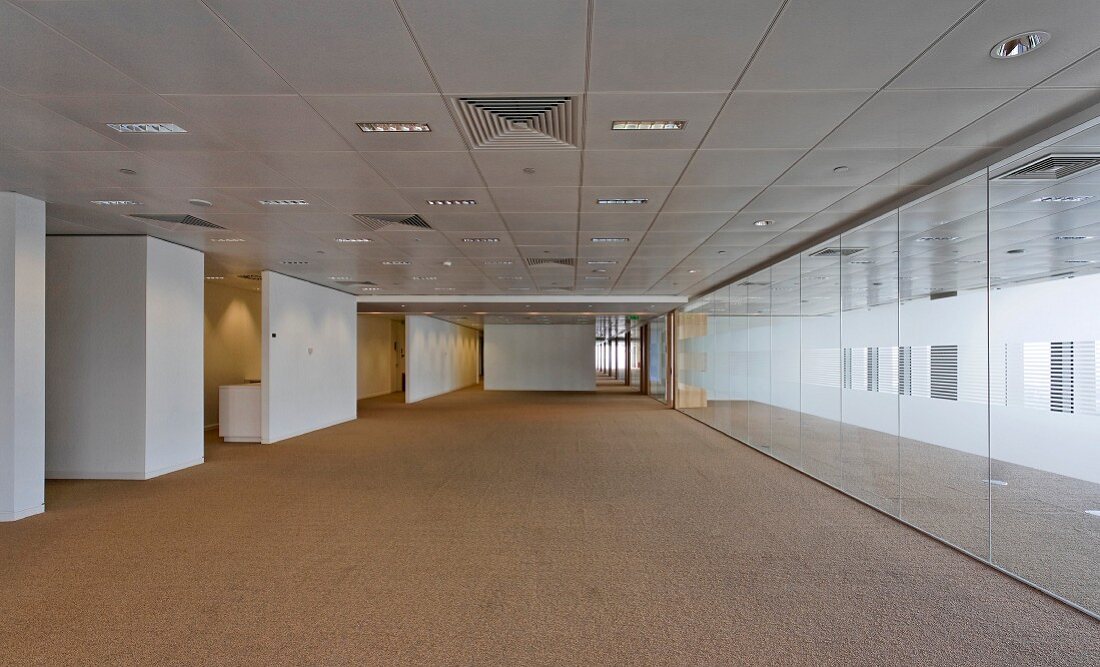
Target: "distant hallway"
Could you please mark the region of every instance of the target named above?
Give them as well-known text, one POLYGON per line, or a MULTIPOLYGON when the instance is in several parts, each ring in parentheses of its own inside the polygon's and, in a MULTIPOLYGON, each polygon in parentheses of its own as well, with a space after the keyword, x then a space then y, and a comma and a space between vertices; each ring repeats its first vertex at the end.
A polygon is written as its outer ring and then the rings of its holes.
POLYGON ((47 483, 47 514, 0 527, 0 664, 113 664, 710 665, 847 665, 1096 664, 1100 659, 1097 622, 643 395, 623 393, 512 393, 469 389, 406 406, 392 395, 360 402, 360 420, 273 445, 232 445, 208 438, 205 465, 144 482, 62 481, 47 483))

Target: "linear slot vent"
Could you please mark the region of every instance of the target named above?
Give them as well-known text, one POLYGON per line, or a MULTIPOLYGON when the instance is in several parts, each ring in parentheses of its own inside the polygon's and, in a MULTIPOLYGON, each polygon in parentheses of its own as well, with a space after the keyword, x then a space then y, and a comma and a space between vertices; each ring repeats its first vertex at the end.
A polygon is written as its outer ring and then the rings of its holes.
POLYGON ((128 217, 148 222, 158 222, 174 224, 180 224, 198 227, 217 229, 224 229, 226 228, 189 214, 132 214, 128 217))
POLYGON ((997 177, 993 180, 1024 180, 1047 181, 1059 180, 1100 166, 1100 154, 1049 154, 997 177))
POLYGON ((861 252, 867 248, 860 247, 826 247, 808 254, 809 257, 847 257, 861 252))
POLYGON ((570 267, 575 266, 575 258, 539 258, 527 258, 526 262, 528 266, 554 265, 558 265, 570 267))
POLYGON ((496 98, 466 97, 454 98, 452 102, 472 147, 491 149, 519 149, 568 148, 577 146, 577 106, 573 97, 508 97, 496 98))
POLYGON ((402 226, 423 229, 432 229, 429 223, 418 215, 414 215, 362 214, 353 214, 353 217, 369 229, 373 231, 377 231, 390 226, 402 226))

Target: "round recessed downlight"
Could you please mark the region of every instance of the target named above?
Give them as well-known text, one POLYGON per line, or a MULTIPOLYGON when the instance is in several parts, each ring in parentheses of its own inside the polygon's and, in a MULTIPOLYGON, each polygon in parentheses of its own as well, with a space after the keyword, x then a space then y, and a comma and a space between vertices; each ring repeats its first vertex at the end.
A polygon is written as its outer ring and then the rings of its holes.
POLYGON ((849 167, 845 165, 840 165, 833 168, 833 173, 837 174, 841 174, 849 171, 849 167))
POLYGON ((1000 42, 991 49, 990 54, 994 59, 1006 59, 1020 56, 1039 48, 1049 42, 1051 37, 1050 33, 1043 31, 1030 31, 1012 36, 1000 42))
POLYGON ((758 220, 753 223, 754 226, 760 227, 764 227, 770 225, 774 221, 764 219, 766 220, 758 220))
POLYGON ((188 203, 195 206, 205 207, 209 207, 213 206, 212 202, 207 200, 199 199, 189 199, 188 203))

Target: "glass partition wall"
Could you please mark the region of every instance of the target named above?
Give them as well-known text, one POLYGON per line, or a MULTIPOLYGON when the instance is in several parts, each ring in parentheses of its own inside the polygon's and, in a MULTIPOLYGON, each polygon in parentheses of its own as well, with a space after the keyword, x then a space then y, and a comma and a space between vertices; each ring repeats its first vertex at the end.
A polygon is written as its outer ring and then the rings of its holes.
POLYGON ((1000 163, 689 303, 675 318, 678 409, 889 514, 1095 614, 1100 608, 1100 338, 1100 167, 1071 170, 1037 161, 1052 154, 1100 154, 1100 129, 1084 129, 1000 163))

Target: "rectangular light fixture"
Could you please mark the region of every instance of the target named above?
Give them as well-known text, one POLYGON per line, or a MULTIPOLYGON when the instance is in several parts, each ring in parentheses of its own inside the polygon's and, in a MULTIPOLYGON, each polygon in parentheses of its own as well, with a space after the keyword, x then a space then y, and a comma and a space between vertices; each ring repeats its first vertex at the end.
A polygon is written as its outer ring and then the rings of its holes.
POLYGON ((618 260, 588 260, 587 263, 589 265, 614 265, 618 263, 618 260))
POLYGON ((630 241, 630 239, 625 237, 593 237, 590 239, 592 243, 626 243, 630 241))
POLYGON ((1065 241, 1073 241, 1088 240, 1093 238, 1092 236, 1082 235, 1067 235, 1063 236, 1058 236, 1054 237, 1054 240, 1065 241))
POLYGON ((500 238, 491 237, 466 237, 461 240, 465 243, 498 243, 500 238))
POLYGON ((609 278, 605 276, 585 276, 584 279, 587 280, 608 280, 609 278))
POLYGON ((402 260, 385 260, 380 263, 387 266, 401 266, 410 265, 411 263, 410 261, 402 260))
POLYGON ((372 242, 372 239, 366 238, 344 237, 340 237, 335 239, 336 242, 341 243, 367 243, 372 242))
POLYGON ((130 200, 93 200, 89 203, 100 206, 134 206, 141 205, 141 202, 130 200))
POLYGON ((225 276, 206 276, 205 279, 208 280, 214 281, 219 280, 223 280, 225 276))
POLYGON ((364 291, 378 291, 382 289, 383 288, 372 286, 366 286, 361 288, 363 292, 364 291))
POLYGON ((598 205, 643 205, 648 203, 648 198, 600 198, 596 200, 598 205))
POLYGON ((259 203, 266 206, 305 206, 309 205, 309 201, 298 199, 269 199, 265 200, 259 200, 259 203))
POLYGON ((412 279, 418 281, 432 281, 437 280, 437 276, 412 276, 412 279))
POLYGON ((220 243, 236 243, 245 242, 245 239, 241 238, 221 237, 219 238, 214 238, 210 239, 211 242, 220 243))
POLYGON ((680 120, 617 120, 612 122, 612 130, 680 130, 684 128, 686 121, 680 120))
POLYGON ((418 122, 399 122, 391 121, 379 122, 357 122, 356 124, 362 132, 431 132, 430 126, 426 123, 418 122))
POLYGON ((511 260, 488 260, 482 263, 487 266, 503 266, 512 265, 514 262, 511 260))
POLYGON ((955 236, 950 237, 921 237, 915 240, 921 242, 951 241, 959 240, 962 237, 955 236))
POLYGON ((1034 203, 1076 203, 1086 201, 1091 199, 1091 196, 1047 196, 1031 200, 1034 203))
POLYGON ((151 122, 145 123, 106 123, 108 127, 120 133, 142 133, 161 134, 184 133, 188 131, 173 123, 151 122))
POLYGON ((283 260, 281 263, 285 265, 296 266, 305 265, 309 264, 309 261, 303 260, 283 260))
POLYGON ((437 291, 453 291, 456 289, 453 287, 435 287, 434 290, 437 291))
POLYGON ((523 280, 526 278, 523 276, 497 276, 496 278, 499 280, 523 280))
POLYGON ((478 201, 471 199, 434 199, 430 200, 426 200, 426 204, 434 206, 439 205, 457 205, 461 206, 476 205, 478 201))
POLYGON ((346 276, 329 276, 329 280, 336 281, 350 281, 352 277, 346 276))

